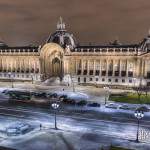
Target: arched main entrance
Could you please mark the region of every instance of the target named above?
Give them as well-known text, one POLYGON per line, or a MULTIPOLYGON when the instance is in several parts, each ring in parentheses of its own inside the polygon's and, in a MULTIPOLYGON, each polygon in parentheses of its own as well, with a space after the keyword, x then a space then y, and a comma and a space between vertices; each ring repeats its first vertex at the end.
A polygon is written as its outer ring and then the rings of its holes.
POLYGON ((62 75, 62 63, 60 59, 56 57, 52 60, 52 76, 59 77, 63 76, 62 75))
POLYGON ((64 54, 64 49, 57 44, 53 43, 47 43, 49 44, 45 44, 41 50, 40 56, 41 68, 41 74, 43 75, 44 79, 47 79, 53 77, 60 77, 61 80, 63 78, 64 68, 63 58, 64 54))

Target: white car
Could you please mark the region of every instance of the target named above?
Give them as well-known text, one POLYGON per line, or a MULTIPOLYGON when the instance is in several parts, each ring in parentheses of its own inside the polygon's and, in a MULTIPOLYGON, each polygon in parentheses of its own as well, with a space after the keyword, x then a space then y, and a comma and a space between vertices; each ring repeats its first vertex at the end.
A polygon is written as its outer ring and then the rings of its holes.
POLYGON ((114 103, 108 103, 110 104, 105 104, 107 105, 104 107, 109 108, 117 109, 118 107, 118 105, 114 103))
POLYGON ((17 135, 22 134, 26 132, 30 129, 30 125, 25 123, 15 123, 11 125, 6 128, 6 134, 9 135, 17 135))

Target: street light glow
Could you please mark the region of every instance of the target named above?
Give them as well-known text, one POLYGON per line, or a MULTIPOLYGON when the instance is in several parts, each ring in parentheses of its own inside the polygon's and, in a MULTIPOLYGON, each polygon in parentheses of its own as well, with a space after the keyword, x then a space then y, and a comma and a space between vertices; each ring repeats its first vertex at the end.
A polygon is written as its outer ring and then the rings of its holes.
POLYGON ((141 120, 144 116, 144 112, 140 110, 136 110, 134 114, 137 119, 138 123, 137 131, 136 138, 136 142, 139 142, 139 130, 140 118, 141 120))

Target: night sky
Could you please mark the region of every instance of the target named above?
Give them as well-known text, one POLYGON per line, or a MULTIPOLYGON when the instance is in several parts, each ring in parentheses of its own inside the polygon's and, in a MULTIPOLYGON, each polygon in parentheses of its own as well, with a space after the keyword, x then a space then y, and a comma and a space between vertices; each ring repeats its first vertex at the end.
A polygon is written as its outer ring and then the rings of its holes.
POLYGON ((69 32, 73 33, 77 40, 81 44, 89 44, 87 43, 100 44, 107 43, 116 39, 119 39, 121 43, 137 43, 145 37, 148 33, 150 26, 150 0, 0 0, 0 36, 1 40, 5 41, 8 45, 16 46, 34 44, 39 44, 44 43, 47 38, 48 38, 49 34, 54 32, 56 28, 56 23, 61 15, 66 23, 67 29, 69 32))

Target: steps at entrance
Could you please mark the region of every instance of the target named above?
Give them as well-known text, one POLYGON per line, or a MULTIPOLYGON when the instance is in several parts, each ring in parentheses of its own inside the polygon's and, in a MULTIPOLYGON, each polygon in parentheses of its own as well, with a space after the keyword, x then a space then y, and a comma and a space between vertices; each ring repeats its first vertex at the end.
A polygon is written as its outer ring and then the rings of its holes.
POLYGON ((46 80, 41 84, 49 86, 54 85, 60 85, 61 82, 59 77, 51 77, 51 78, 46 80))
POLYGON ((72 77, 68 74, 64 76, 62 80, 60 80, 60 77, 52 77, 46 80, 41 84, 48 86, 54 85, 52 86, 57 85, 67 85, 65 86, 72 85, 74 83, 75 84, 76 83, 74 78, 72 77))

